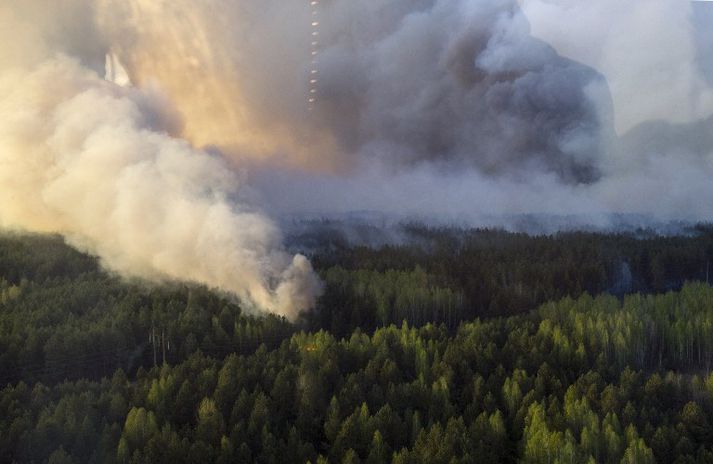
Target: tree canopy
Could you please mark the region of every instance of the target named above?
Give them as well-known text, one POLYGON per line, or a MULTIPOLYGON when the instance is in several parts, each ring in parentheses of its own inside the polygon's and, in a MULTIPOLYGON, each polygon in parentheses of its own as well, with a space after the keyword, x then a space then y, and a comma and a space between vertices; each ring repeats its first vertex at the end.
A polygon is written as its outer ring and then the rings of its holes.
POLYGON ((102 271, 94 259, 68 249, 56 238, 10 236, 0 239, 0 379, 0 462, 103 463, 208 462, 313 463, 467 463, 471 462, 586 463, 713 462, 713 288, 701 280, 700 267, 707 257, 705 237, 651 238, 651 245, 623 237, 581 235, 540 238, 477 231, 461 238, 465 248, 411 247, 337 250, 340 260, 328 263, 325 255, 314 255, 327 288, 317 310, 294 325, 278 317, 246 314, 238 301, 216 290, 180 283, 156 285, 129 281, 102 271), (571 279, 558 280, 558 260, 567 261, 567 248, 589 250, 597 243, 625 243, 620 251, 607 251, 630 264, 632 286, 627 291, 615 292, 605 271, 601 288, 591 292, 574 281, 591 282, 578 266, 590 251, 573 257, 571 279), (669 252, 672 262, 659 292, 635 258, 647 253, 650 261, 669 252), (495 301, 520 283, 524 289, 553 287, 521 302, 532 306, 478 306, 474 301, 495 301), (492 273, 493 292, 475 298, 467 282, 492 273), (518 269, 520 240, 536 248, 518 269), (538 271, 535 255, 552 261, 552 267, 538 271), (473 256, 494 256, 488 268, 473 256), (514 269, 509 277, 500 274, 509 263, 514 269), (472 273, 463 267, 471 259, 472 273))

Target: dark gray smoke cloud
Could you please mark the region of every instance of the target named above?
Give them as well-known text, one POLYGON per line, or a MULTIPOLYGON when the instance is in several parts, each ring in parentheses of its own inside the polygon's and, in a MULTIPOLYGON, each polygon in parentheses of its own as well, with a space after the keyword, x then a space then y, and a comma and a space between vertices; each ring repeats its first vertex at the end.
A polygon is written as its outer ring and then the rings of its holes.
POLYGON ((713 93, 708 82, 713 64, 713 35, 706 19, 713 17, 713 2, 692 4, 675 0, 649 0, 581 2, 573 0, 476 1, 375 2, 375 8, 334 0, 325 5, 326 19, 322 24, 327 44, 320 60, 320 103, 317 121, 338 135, 341 145, 357 152, 358 169, 348 176, 296 171, 288 168, 253 172, 254 180, 274 212, 367 210, 480 223, 493 215, 513 213, 579 214, 640 213, 661 219, 711 220, 713 212, 713 137, 713 93), (333 32, 328 24, 340 25, 333 32))
POLYGON ((600 177, 598 162, 602 154, 602 134, 610 130, 607 118, 601 118, 593 98, 607 99, 604 79, 591 68, 561 57, 547 44, 531 36, 528 21, 515 1, 378 1, 368 7, 361 2, 322 0, 320 42, 324 47, 318 58, 319 81, 315 117, 318 125, 328 128, 336 137, 340 147, 348 153, 367 153, 378 159, 404 163, 427 161, 456 168, 473 167, 486 174, 517 176, 534 169, 553 173, 566 183, 591 183, 600 177))

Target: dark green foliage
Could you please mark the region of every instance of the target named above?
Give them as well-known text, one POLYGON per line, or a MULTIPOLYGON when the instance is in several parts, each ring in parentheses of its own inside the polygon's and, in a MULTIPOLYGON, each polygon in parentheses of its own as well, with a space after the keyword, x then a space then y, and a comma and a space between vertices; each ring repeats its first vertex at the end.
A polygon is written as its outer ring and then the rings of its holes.
POLYGON ((202 287, 179 285, 152 287, 139 283, 131 283, 97 270, 92 260, 71 250, 55 239, 10 237, 0 239, 0 269, 9 269, 8 275, 0 274, 0 385, 18 380, 52 382, 83 377, 94 379, 113 373, 119 367, 130 373, 142 366, 149 367, 163 362, 178 363, 197 350, 212 356, 223 357, 230 353, 250 353, 263 343, 273 349, 294 332, 294 328, 282 318, 245 316, 233 300, 202 287), (17 253, 9 251, 15 247, 29 254, 26 263, 17 253), (40 258, 46 250, 49 263, 45 266, 40 258), (13 276, 23 275, 21 281, 14 283, 13 276), (2 256, 11 256, 9 264, 2 261, 2 256), (34 268, 49 269, 53 271, 42 271, 34 268))
MULTIPOLYGON (((208 289, 177 284, 151 288, 118 279, 96 269, 89 258, 69 258, 66 270, 37 272, 41 258, 12 258, 20 280, 0 273, 0 364, 5 387, 0 392, 0 462, 103 463, 307 462, 414 463, 601 462, 605 463, 712 462, 713 446, 713 288, 703 283, 688 283, 679 291, 656 295, 591 296, 582 288, 551 280, 556 299, 515 315, 469 319, 469 288, 454 278, 454 273, 433 250, 399 266, 389 255, 400 256, 404 250, 353 251, 373 258, 356 266, 350 259, 322 271, 328 287, 320 309, 308 322, 324 329, 296 326, 274 317, 246 317, 234 301, 208 289)), ((503 248, 497 232, 480 245, 483 256, 503 248)), ((699 237, 650 240, 668 249, 661 240, 680 240, 682 250, 697 249, 699 237)), ((542 249, 556 248, 575 238, 544 239, 542 249)), ((482 298, 495 298, 511 286, 495 284, 482 298)), ((534 272, 532 282, 547 282, 549 270, 534 272)), ((636 276, 635 252, 623 246, 636 276)), ((656 259, 661 252, 635 242, 656 259)), ((602 239, 595 235, 581 251, 602 239)), ((49 248, 64 246, 51 238, 49 248)), ((501 264, 490 262, 496 275, 501 264)))
POLYGON ((602 234, 579 232, 562 233, 551 236, 537 236, 493 230, 430 229, 411 225, 409 231, 412 241, 401 246, 384 246, 380 248, 337 246, 319 248, 312 261, 327 283, 326 293, 312 321, 314 328, 325 328, 340 336, 346 336, 356 325, 367 331, 386 323, 408 320, 410 324, 419 325, 429 322, 443 322, 452 327, 462 320, 471 320, 477 317, 506 316, 529 311, 543 303, 567 296, 576 297, 586 292, 592 294, 607 292, 620 296, 631 293, 661 292, 680 288, 686 280, 713 281, 713 228, 701 226, 691 229, 688 236, 658 236, 642 230, 640 234, 602 234))
POLYGON ((568 299, 546 305, 528 315, 461 324, 453 335, 442 325, 385 327, 370 336, 358 332, 340 341, 325 332, 295 334, 274 350, 260 349, 249 355, 232 355, 220 361, 198 353, 179 364, 152 368, 130 383, 122 371, 99 382, 78 381, 49 387, 21 384, 7 387, 0 395, 0 429, 4 431, 0 459, 25 461, 50 459, 80 462, 151 462, 170 458, 174 462, 229 462, 243 455, 260 462, 316 462, 320 453, 332 462, 473 462, 513 462, 655 462, 687 457, 695 461, 711 453, 713 426, 713 379, 705 366, 713 353, 710 337, 713 320, 713 289, 705 285, 687 285, 681 292, 652 297, 633 296, 622 303, 611 297, 568 299))
POLYGON ((0 275, 8 284, 19 285, 23 279, 41 282, 53 278, 74 278, 84 273, 98 271, 97 259, 81 253, 65 245, 61 237, 57 236, 13 235, 0 235, 0 275))

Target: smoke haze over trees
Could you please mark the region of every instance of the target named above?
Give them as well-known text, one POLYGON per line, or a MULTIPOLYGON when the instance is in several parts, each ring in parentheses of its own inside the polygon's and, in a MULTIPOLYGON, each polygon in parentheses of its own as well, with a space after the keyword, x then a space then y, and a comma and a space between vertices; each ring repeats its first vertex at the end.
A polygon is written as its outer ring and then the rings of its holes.
POLYGON ((3 227, 64 234, 74 245, 99 255, 108 269, 150 279, 189 280, 227 289, 258 307, 293 317, 313 304, 320 288, 305 258, 285 255, 273 218, 285 213, 369 210, 455 217, 474 223, 484 214, 637 212, 664 218, 709 219, 713 214, 711 198, 712 148, 708 135, 713 105, 707 76, 706 36, 696 19, 700 9, 671 0, 596 3, 495 0, 375 0, 366 5, 344 0, 325 0, 319 3, 318 36, 313 35, 311 8, 301 3, 234 1, 71 0, 60 4, 48 0, 10 1, 0 6, 1 153, 0 222, 3 227), (310 68, 317 72, 314 108, 308 110, 310 68), (310 44, 316 37, 317 55, 311 64, 310 44))

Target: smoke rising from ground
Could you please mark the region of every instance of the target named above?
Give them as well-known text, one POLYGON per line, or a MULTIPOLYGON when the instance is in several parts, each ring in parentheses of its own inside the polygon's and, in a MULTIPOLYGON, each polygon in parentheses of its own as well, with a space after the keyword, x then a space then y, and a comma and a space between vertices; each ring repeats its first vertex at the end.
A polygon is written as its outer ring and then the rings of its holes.
POLYGON ((262 308, 292 317, 311 306, 320 288, 306 259, 283 252, 280 232, 267 216, 299 212, 336 212, 364 209, 477 222, 479 215, 523 213, 578 214, 610 212, 651 213, 660 218, 712 219, 713 195, 713 93, 710 88, 709 37, 695 28, 695 9, 677 0, 604 1, 593 4, 570 0, 320 0, 316 36, 309 2, 266 0, 8 0, 0 9, 0 226, 64 234, 72 243, 98 254, 109 269, 146 278, 193 280, 228 290, 262 308), (311 112, 307 103, 316 73, 316 101, 311 112), (313 64, 311 41, 318 41, 318 55, 313 64))
MULTIPOLYGON (((99 255, 104 265, 123 274, 158 280, 168 279, 191 280, 230 291, 259 308, 292 318, 312 307, 320 286, 307 259, 301 256, 291 257, 281 250, 281 235, 271 221, 247 203, 239 176, 229 170, 224 161, 166 134, 178 132, 181 124, 172 118, 170 105, 158 92, 122 87, 106 81, 76 58, 59 53, 71 50, 54 50, 50 42, 34 42, 47 31, 41 29, 23 49, 36 53, 15 57, 5 54, 0 83, 0 226, 64 234, 71 243, 99 255), (43 58, 41 46, 46 45, 48 52, 43 58)), ((16 15, 9 24, 20 24, 16 15)))

